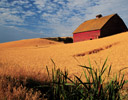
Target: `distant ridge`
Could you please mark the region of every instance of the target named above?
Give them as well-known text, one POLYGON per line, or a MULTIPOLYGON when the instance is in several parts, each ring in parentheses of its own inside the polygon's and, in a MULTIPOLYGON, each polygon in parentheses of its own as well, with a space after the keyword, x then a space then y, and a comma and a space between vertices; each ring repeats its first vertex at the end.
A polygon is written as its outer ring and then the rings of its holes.
POLYGON ((61 43, 57 42, 45 39, 41 38, 36 38, 34 39, 27 39, 15 41, 3 43, 0 43, 0 47, 20 47, 33 46, 37 46, 50 45, 60 44, 61 43))

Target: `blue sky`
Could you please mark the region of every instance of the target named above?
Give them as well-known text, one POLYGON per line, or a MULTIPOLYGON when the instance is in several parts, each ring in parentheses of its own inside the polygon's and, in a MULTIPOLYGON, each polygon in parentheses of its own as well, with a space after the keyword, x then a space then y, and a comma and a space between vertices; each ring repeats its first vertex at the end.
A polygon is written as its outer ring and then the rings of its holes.
POLYGON ((51 37, 68 36, 72 36, 72 32, 83 22, 86 20, 93 19, 97 14, 101 14, 104 16, 115 13, 118 13, 120 17, 124 20, 125 23, 128 27, 128 0, 0 0, 0 43, 5 42, 18 40, 23 39, 34 38, 51 37))

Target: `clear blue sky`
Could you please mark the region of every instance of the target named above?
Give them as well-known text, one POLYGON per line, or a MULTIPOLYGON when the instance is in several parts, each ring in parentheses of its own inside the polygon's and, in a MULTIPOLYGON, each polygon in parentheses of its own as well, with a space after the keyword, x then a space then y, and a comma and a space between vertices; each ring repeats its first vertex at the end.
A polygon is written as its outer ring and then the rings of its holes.
POLYGON ((72 32, 83 22, 86 20, 96 18, 94 17, 98 14, 102 14, 104 16, 115 13, 118 13, 120 17, 124 20, 125 23, 128 27, 128 0, 0 0, 0 43, 5 42, 31 38, 49 37, 70 36, 72 36, 72 32))

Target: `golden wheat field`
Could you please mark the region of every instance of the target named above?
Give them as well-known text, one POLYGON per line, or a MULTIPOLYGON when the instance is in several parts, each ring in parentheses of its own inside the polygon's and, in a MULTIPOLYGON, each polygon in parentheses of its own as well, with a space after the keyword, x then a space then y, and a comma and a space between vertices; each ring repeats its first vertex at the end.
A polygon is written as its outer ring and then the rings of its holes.
MULTIPOLYGON (((107 57, 108 57, 107 65, 112 65, 112 74, 117 72, 121 69, 125 67, 128 67, 128 32, 124 32, 119 34, 107 37, 94 40, 90 40, 81 42, 66 44, 61 43, 48 40, 44 39, 34 39, 22 40, 13 42, 3 43, 0 44, 0 75, 1 75, 22 76, 35 78, 40 80, 40 81, 45 79, 46 73, 46 67, 47 65, 50 71, 52 69, 54 65, 51 60, 52 59, 55 63, 57 67, 63 70, 66 69, 68 70, 70 76, 73 76, 74 74, 79 76, 83 72, 82 68, 77 65, 89 65, 89 63, 88 59, 92 60, 91 61, 92 66, 95 68, 101 67, 107 57), (95 60, 97 62, 97 66, 95 62, 95 60)), ((127 77, 128 72, 127 68, 126 70, 122 71, 125 72, 125 73, 127 77)))

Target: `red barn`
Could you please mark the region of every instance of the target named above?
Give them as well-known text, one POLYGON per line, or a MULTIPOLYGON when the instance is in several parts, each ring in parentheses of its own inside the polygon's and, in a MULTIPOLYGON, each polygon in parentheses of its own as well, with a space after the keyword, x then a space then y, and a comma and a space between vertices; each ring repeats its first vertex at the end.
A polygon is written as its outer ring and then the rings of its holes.
POLYGON ((73 41, 76 42, 80 41, 89 40, 95 39, 108 36, 112 35, 126 31, 127 31, 127 28, 125 24, 122 19, 117 15, 119 14, 114 14, 102 17, 101 13, 100 15, 97 15, 95 19, 93 19, 83 22, 73 33, 73 41))

